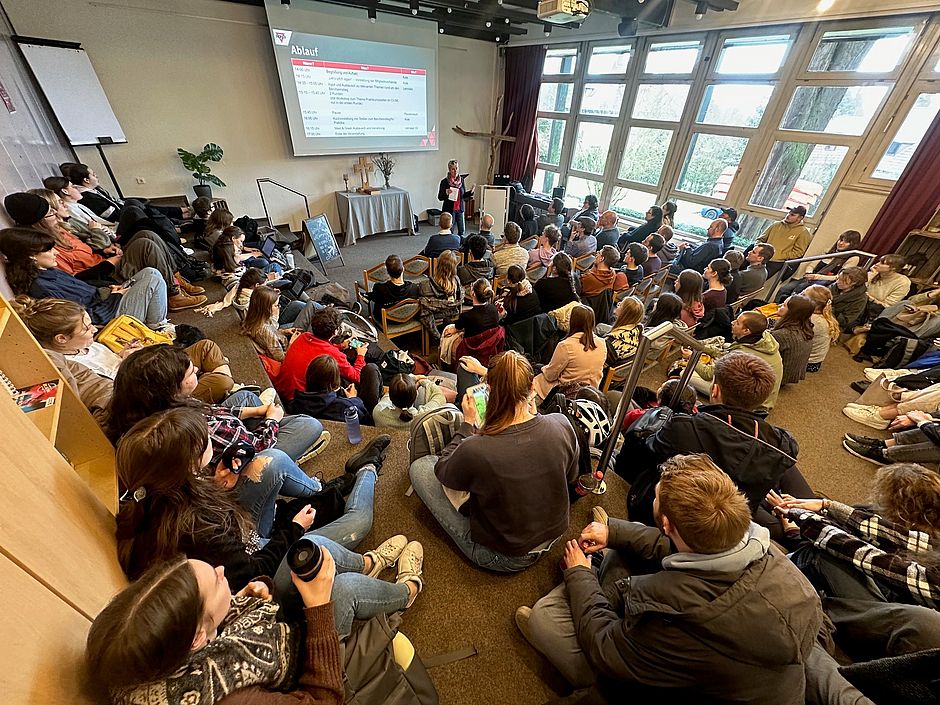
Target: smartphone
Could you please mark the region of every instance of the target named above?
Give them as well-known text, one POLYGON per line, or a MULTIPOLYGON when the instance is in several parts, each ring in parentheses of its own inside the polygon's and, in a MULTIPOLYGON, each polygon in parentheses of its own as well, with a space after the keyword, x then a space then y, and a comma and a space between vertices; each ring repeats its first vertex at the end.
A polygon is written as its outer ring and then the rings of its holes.
POLYGON ((482 383, 467 389, 465 393, 471 396, 475 404, 481 424, 485 419, 485 415, 489 393, 488 384, 482 383))
POLYGON ((354 350, 358 349, 367 345, 366 343, 354 338, 349 340, 349 347, 354 350))

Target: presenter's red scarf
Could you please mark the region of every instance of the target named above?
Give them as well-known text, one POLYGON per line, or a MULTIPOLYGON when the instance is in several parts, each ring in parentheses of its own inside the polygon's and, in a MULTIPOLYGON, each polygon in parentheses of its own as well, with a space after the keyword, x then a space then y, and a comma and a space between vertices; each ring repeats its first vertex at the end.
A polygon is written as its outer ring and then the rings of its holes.
POLYGON ((463 180, 459 173, 455 179, 453 179, 448 175, 448 183, 451 188, 457 188, 459 192, 458 195, 458 199, 454 202, 453 209, 454 212, 462 212, 463 192, 463 180))

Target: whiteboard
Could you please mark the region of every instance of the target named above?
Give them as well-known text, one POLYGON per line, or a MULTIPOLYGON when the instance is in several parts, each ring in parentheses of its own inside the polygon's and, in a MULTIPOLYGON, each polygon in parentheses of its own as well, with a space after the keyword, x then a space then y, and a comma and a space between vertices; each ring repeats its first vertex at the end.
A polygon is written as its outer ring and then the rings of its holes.
POLYGON ((502 238, 504 227, 508 220, 509 196, 510 187, 502 186, 478 185, 474 190, 480 192, 480 206, 481 216, 487 214, 493 217, 494 223, 491 231, 496 234, 498 240, 502 238))
POLYGON ((113 111, 86 52, 80 48, 33 43, 25 39, 17 41, 22 52, 69 141, 74 146, 127 142, 125 135, 113 111))

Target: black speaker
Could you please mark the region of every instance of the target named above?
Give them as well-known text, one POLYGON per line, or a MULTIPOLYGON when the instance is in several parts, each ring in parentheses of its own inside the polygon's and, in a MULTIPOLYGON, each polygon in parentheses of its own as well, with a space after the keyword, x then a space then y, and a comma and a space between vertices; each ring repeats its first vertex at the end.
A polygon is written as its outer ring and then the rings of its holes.
POLYGON ((553 188, 552 193, 552 198, 559 198, 563 199, 565 195, 565 187, 561 186, 562 187, 557 187, 553 188))
POLYGON ((493 186, 509 186, 511 181, 510 175, 506 174, 494 174, 494 179, 493 186))

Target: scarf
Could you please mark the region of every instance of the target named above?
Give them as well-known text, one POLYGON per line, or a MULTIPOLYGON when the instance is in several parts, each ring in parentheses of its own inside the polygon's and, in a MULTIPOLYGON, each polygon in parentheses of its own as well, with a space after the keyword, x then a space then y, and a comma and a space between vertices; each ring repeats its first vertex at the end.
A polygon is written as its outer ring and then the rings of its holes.
POLYGON ((113 705, 212 705, 233 692, 252 686, 286 691, 293 688, 302 662, 302 630, 276 621, 277 603, 256 598, 235 596, 231 608, 219 628, 219 634, 203 648, 190 654, 189 660, 175 672, 160 680, 116 690, 110 694, 113 705))
MULTIPOLYGON (((449 173, 447 178, 449 186, 452 188, 458 188, 461 192, 463 188, 462 179, 458 173, 455 179, 451 179, 449 173)), ((458 199, 453 202, 453 212, 462 212, 462 194, 458 194, 458 199)))

